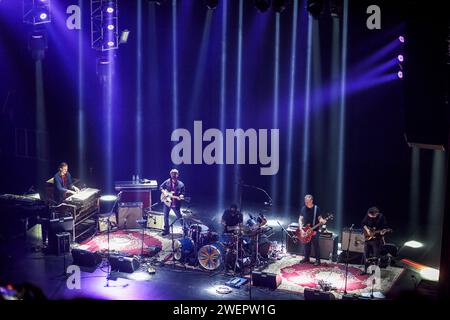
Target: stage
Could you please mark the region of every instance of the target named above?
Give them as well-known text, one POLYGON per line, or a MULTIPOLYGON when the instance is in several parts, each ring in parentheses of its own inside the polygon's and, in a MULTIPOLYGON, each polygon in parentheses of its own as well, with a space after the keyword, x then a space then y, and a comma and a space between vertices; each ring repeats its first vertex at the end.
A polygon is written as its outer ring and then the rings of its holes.
POLYGON ((443 3, 428 5, 419 0, 132 0, 0 0, 0 263, 0 291, 4 299, 26 299, 14 289, 28 283, 47 299, 167 300, 395 300, 413 296, 437 300, 448 296, 450 189, 450 116, 448 82, 450 61, 448 11, 443 3))

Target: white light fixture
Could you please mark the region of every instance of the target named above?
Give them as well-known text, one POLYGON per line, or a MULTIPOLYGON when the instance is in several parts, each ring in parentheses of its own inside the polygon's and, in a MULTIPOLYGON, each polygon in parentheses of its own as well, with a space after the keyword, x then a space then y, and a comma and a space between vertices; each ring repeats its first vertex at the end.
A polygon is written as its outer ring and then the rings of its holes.
POLYGON ((420 275, 423 279, 438 282, 439 280, 439 270, 434 268, 426 267, 420 271, 420 275))
POLYGON ((413 248, 420 248, 424 246, 423 243, 413 240, 409 241, 408 241, 404 243, 404 247, 405 246, 413 248))

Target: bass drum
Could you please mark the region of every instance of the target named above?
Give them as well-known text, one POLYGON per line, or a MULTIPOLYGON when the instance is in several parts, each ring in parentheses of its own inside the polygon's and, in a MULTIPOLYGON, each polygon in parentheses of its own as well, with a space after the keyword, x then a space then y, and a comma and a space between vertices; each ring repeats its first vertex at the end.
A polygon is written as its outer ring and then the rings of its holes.
POLYGON ((175 240, 174 245, 174 249, 175 253, 174 254, 174 258, 179 261, 184 260, 194 252, 194 247, 195 249, 194 243, 191 238, 187 237, 185 237, 185 238, 177 240, 175 240))
MULTIPOLYGON (((272 251, 272 244, 267 237, 263 236, 262 235, 259 239, 258 244, 258 251, 261 256, 262 257, 266 259, 268 258, 272 251)), ((256 250, 256 246, 255 244, 254 250, 256 250)), ((256 243, 256 241, 253 242, 256 243)))
POLYGON ((204 269, 209 270, 215 270, 221 266, 226 260, 227 248, 220 242, 215 242, 215 243, 201 247, 198 252, 198 259, 199 263, 204 269))

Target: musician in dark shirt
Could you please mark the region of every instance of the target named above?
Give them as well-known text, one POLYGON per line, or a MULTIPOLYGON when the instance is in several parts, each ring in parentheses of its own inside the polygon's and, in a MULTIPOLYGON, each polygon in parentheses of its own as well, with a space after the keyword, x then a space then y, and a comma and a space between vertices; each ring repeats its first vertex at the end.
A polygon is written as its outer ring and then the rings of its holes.
POLYGON ((237 210, 237 206, 236 204, 232 204, 229 209, 225 210, 222 216, 222 220, 221 221, 222 225, 224 225, 224 233, 232 232, 237 227, 241 227, 243 223, 243 215, 237 210))
MULTIPOLYGON (((311 227, 320 222, 320 223, 325 224, 326 220, 322 218, 320 208, 313 203, 313 196, 308 194, 304 199, 305 206, 302 207, 299 218, 299 227, 302 234, 305 232, 301 229, 309 223, 311 227)), ((319 233, 316 233, 312 238, 310 242, 304 245, 304 252, 305 250, 304 258, 299 263, 310 263, 310 259, 311 249, 314 245, 315 255, 315 259, 314 265, 320 265, 320 256, 319 237, 319 233)))
POLYGON ((367 212, 367 213, 362 221, 362 226, 367 236, 375 231, 379 231, 379 233, 371 239, 366 239, 364 249, 364 254, 365 268, 363 274, 365 274, 370 263, 369 259, 373 258, 378 259, 380 255, 381 250, 384 243, 383 232, 380 232, 386 229, 387 225, 387 221, 385 217, 379 210, 377 207, 370 207, 367 212))
POLYGON ((180 210, 181 206, 181 202, 180 200, 184 199, 185 190, 185 186, 183 182, 178 179, 179 175, 179 171, 176 169, 172 169, 170 172, 170 178, 166 180, 161 184, 160 189, 163 194, 166 194, 170 193, 175 196, 180 198, 178 199, 170 197, 171 201, 170 206, 164 205, 163 211, 164 213, 164 230, 162 234, 163 236, 169 234, 169 226, 170 228, 169 219, 169 215, 171 210, 175 213, 181 224, 185 235, 187 232, 185 224, 184 226, 182 215, 180 210))
POLYGON ((59 166, 59 170, 54 176, 54 199, 58 204, 62 202, 67 197, 80 191, 73 183, 72 177, 68 170, 68 165, 66 162, 62 162, 59 166))

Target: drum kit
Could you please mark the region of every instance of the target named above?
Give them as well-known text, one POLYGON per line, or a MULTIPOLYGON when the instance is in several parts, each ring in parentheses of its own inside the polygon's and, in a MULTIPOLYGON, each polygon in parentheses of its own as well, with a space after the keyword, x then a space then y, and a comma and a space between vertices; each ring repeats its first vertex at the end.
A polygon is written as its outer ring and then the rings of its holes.
POLYGON ((188 214, 183 217, 185 221, 189 224, 188 234, 182 238, 174 240, 174 259, 179 262, 184 263, 190 263, 209 271, 224 270, 237 272, 237 270, 244 272, 244 268, 257 267, 266 262, 271 258, 273 252, 272 243, 269 238, 272 234, 272 228, 267 226, 267 220, 261 215, 255 219, 251 215, 244 226, 228 227, 227 232, 220 235, 212 230, 198 219, 194 218, 188 214))

